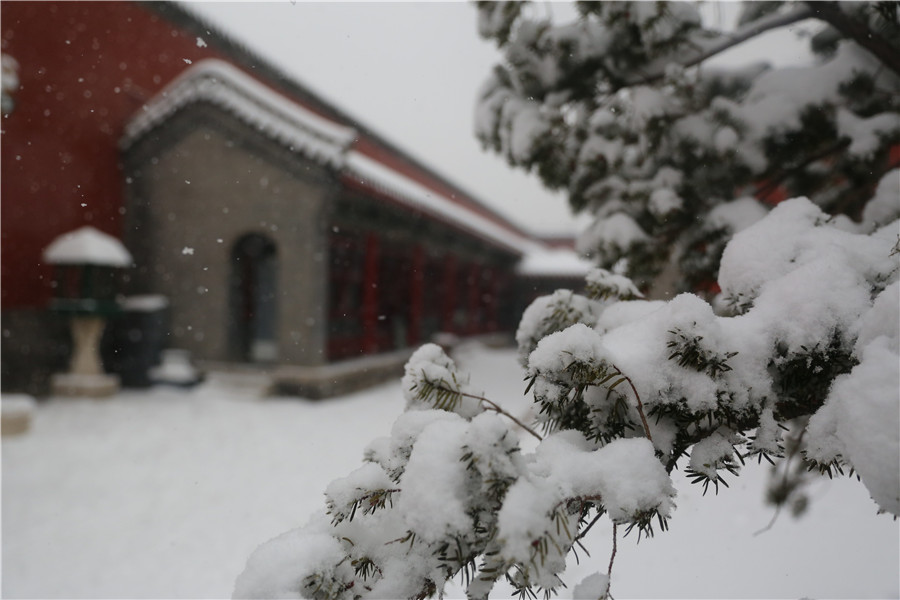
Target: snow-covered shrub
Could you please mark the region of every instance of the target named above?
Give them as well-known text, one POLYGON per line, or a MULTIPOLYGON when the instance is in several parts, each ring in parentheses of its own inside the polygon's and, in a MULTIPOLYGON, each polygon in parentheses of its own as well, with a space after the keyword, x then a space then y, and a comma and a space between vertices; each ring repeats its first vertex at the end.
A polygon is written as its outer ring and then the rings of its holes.
MULTIPOLYGON (((856 471, 881 510, 900 515, 900 295, 900 220, 871 231, 828 216, 804 197, 781 203, 771 214, 737 234, 724 252, 720 281, 725 295, 740 299, 736 314, 721 317, 700 297, 685 293, 666 303, 624 299, 605 303, 565 291, 534 301, 519 330, 543 333, 532 349, 534 334, 519 336, 520 352, 527 353, 526 374, 537 405, 544 436, 533 452, 523 454, 509 416, 496 401, 474 394, 452 360, 435 344, 424 345, 409 360, 403 382, 408 406, 388 436, 370 443, 362 467, 326 489, 326 507, 305 526, 265 544, 252 555, 236 586, 235 597, 416 598, 439 595, 449 578, 461 576, 470 597, 484 598, 502 577, 522 593, 553 592, 561 585, 567 557, 596 518, 604 515, 626 529, 651 534, 677 516, 669 473, 679 468, 703 486, 727 484, 747 458, 781 459, 789 443, 797 447, 809 464, 823 470, 856 471)), ((633 289, 613 276, 591 273, 591 280, 612 282, 629 298, 633 289)), ((609 586, 608 573, 590 580, 609 586)))
POLYGON ((332 482, 326 491, 326 510, 314 517, 307 526, 279 537, 256 550, 236 584, 235 597, 412 598, 438 594, 448 579, 461 573, 472 597, 486 597, 498 578, 506 578, 521 589, 539 588, 550 591, 559 586, 566 559, 588 519, 606 513, 616 523, 650 533, 655 519, 664 525, 671 513, 675 489, 648 439, 621 439, 602 446, 589 441, 576 431, 562 430, 543 439, 533 454, 523 456, 510 422, 492 402, 465 392, 453 363, 438 346, 430 344, 419 348, 406 367, 408 409, 396 422, 389 437, 375 440, 366 451, 364 465, 346 477, 332 482))

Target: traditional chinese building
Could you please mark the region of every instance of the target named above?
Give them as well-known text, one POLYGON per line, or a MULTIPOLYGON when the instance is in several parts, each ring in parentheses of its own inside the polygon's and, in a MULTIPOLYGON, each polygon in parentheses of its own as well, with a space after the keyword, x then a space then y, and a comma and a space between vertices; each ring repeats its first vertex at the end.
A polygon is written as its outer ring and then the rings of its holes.
POLYGON ((3 389, 37 390, 68 353, 65 328, 45 309, 52 294, 53 272, 41 260, 41 250, 56 236, 87 223, 122 240, 134 257, 134 265, 120 283, 125 295, 164 295, 168 300, 166 345, 190 351, 197 360, 223 369, 262 364, 283 390, 324 396, 395 371, 408 348, 431 339, 438 332, 464 336, 513 331, 526 296, 545 286, 578 285, 580 269, 537 268, 534 257, 556 253, 405 152, 175 4, 120 2, 12 2, 3 4, 4 110, 2 141, 2 251, 3 389))

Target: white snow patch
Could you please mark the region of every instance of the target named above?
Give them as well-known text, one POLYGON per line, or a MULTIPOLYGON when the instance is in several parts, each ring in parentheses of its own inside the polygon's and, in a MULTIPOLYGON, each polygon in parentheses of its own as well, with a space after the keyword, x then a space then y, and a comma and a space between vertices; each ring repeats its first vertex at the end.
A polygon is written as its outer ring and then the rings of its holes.
POLYGON ((43 252, 43 260, 50 264, 63 264, 70 265, 87 264, 118 267, 127 267, 132 265, 133 261, 132 256, 125 247, 118 239, 91 226, 84 226, 76 230, 62 235, 51 242, 43 252))

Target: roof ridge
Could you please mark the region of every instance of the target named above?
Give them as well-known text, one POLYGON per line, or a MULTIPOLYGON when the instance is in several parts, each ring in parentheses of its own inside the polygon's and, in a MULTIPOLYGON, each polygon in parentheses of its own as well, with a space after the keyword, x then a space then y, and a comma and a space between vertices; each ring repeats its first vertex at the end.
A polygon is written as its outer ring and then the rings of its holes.
POLYGON ((137 0, 141 5, 183 27, 203 36, 204 41, 210 42, 247 72, 258 76, 263 81, 314 112, 320 112, 329 117, 357 130, 360 134, 386 149, 439 186, 457 191, 455 201, 464 206, 470 204, 468 208, 484 213, 489 219, 521 236, 536 239, 536 234, 511 220, 475 195, 408 152, 330 100, 322 96, 294 76, 287 73, 254 50, 193 11, 188 3, 179 0, 172 2, 157 2, 145 0, 137 0))

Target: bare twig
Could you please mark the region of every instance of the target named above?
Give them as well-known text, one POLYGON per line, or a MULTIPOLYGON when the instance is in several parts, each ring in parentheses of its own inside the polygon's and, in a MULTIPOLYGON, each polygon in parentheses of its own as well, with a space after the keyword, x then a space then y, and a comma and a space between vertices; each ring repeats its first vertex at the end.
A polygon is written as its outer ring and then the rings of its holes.
POLYGON ((576 542, 586 536, 589 531, 600 518, 605 513, 599 512, 594 518, 576 537, 576 542))
POLYGON ((778 505, 772 517, 767 525, 758 531, 754 532, 754 537, 758 536, 772 529, 779 516, 781 511, 782 505, 778 505))
POLYGON ((517 418, 505 410, 496 403, 482 396, 467 393, 463 392, 459 392, 462 396, 478 400, 484 404, 486 409, 493 411, 506 417, 533 436, 539 441, 543 440, 542 436, 526 425, 517 418))
POLYGON ((611 585, 611 576, 617 551, 617 525, 614 520, 612 523, 612 550, 609 563, 607 577, 607 585, 604 597, 609 597, 611 585))
POLYGON ((613 366, 623 378, 627 381, 633 392, 636 400, 637 409, 640 416, 646 437, 652 442, 652 438, 648 422, 645 415, 641 399, 632 380, 614 365, 613 366))

